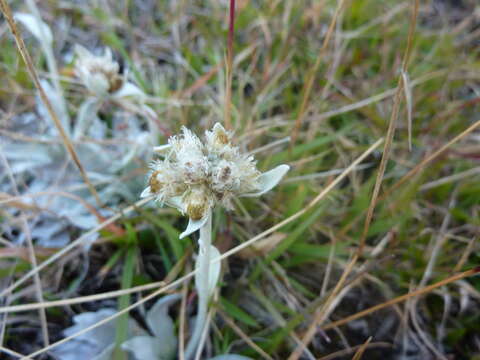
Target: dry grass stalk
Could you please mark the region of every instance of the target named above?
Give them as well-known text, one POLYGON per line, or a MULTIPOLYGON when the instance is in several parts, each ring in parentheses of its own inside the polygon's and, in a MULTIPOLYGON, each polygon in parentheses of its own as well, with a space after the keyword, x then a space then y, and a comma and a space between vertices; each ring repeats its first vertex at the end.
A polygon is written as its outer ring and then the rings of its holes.
POLYGON ((293 130, 292 137, 291 148, 293 148, 296 142, 301 125, 306 112, 307 107, 315 78, 324 55, 328 47, 331 38, 335 28, 336 22, 345 4, 345 0, 339 0, 332 19, 322 45, 315 62, 314 65, 307 74, 305 84, 303 90, 303 96, 302 100, 297 116, 293 130))
POLYGON ((353 360, 359 360, 362 358, 363 354, 367 348, 370 343, 372 339, 372 337, 370 336, 365 343, 360 346, 354 355, 352 359, 353 360))
POLYGON ((430 285, 400 296, 380 304, 371 307, 355 314, 351 315, 346 318, 329 323, 322 327, 323 330, 326 330, 343 325, 349 322, 363 317, 372 313, 380 310, 397 304, 414 297, 426 294, 438 288, 468 277, 474 276, 480 274, 480 267, 477 267, 458 274, 452 276, 440 281, 430 285))

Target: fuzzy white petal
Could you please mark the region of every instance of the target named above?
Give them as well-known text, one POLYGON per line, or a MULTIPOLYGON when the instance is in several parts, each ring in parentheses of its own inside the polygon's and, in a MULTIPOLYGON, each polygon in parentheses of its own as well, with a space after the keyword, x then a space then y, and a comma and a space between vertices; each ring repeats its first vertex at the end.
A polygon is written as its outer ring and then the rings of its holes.
POLYGON ((198 230, 204 225, 205 225, 208 219, 211 215, 210 211, 208 211, 206 216, 199 220, 195 220, 189 219, 189 222, 187 228, 184 232, 180 234, 180 239, 182 239, 187 236, 198 230))
POLYGON ((143 190, 140 196, 141 198, 145 198, 150 196, 154 194, 151 191, 151 189, 149 185, 148 187, 143 190))
POLYGON ((251 358, 235 354, 222 354, 224 355, 215 356, 214 358, 210 358, 209 360, 254 360, 251 358))
POLYGON ((84 60, 88 58, 93 56, 90 51, 83 46, 78 44, 75 44, 74 49, 74 51, 80 60, 84 60))
POLYGON ((48 44, 52 44, 53 38, 51 30, 49 26, 44 22, 32 15, 27 13, 15 13, 15 19, 23 24, 40 42, 44 42, 48 44))
POLYGON ((169 206, 173 207, 180 211, 183 215, 184 211, 184 207, 181 196, 175 196, 166 200, 165 203, 166 204, 169 206))
POLYGON ((153 151, 158 153, 162 153, 168 150, 172 147, 171 144, 164 144, 166 145, 157 146, 153 148, 153 151))
POLYGON ((91 73, 84 78, 85 86, 93 93, 97 95, 106 95, 108 92, 110 86, 109 82, 107 78, 104 74, 100 73, 91 73))
POLYGON ((117 98, 128 97, 132 97, 141 98, 145 96, 144 92, 138 87, 130 82, 126 82, 118 91, 113 94, 113 97, 117 98))
POLYGON ((243 194, 242 196, 247 197, 256 197, 264 194, 269 191, 279 183, 285 174, 289 171, 290 167, 284 164, 276 167, 275 168, 260 175, 258 179, 260 186, 260 190, 256 192, 252 193, 243 194))

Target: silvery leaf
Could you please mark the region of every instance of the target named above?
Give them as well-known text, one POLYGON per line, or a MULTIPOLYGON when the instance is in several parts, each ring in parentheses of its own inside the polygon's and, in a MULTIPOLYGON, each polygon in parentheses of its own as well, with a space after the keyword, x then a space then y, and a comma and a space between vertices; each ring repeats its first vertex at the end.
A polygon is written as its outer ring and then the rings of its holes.
MULTIPOLYGON (((111 321, 104 324, 76 337, 77 340, 86 342, 101 347, 102 350, 114 342, 115 338, 115 321, 111 321)), ((68 337, 112 315, 116 313, 115 309, 105 308, 106 309, 101 309, 95 312, 87 312, 75 315, 73 319, 75 324, 71 327, 64 330, 64 335, 68 337)))
POLYGON ((66 228, 68 224, 64 220, 56 218, 50 215, 41 214, 38 219, 32 220, 33 224, 31 226, 31 237, 36 240, 36 245, 48 248, 57 248, 62 247, 68 244, 70 239, 70 235, 66 228))
POLYGON ((44 166, 52 162, 50 150, 47 144, 41 144, 29 143, 18 144, 12 143, 2 147, 2 150, 9 162, 13 173, 15 174, 27 171, 34 171, 35 168, 44 166))
POLYGON ((173 353, 170 352, 170 348, 168 353, 164 353, 164 346, 163 339, 149 336, 138 336, 125 341, 121 346, 122 349, 131 352, 134 356, 136 360, 172 360, 175 355, 175 348, 173 353))
POLYGON ((106 348, 96 356, 93 357, 92 360, 112 360, 112 356, 115 348, 115 344, 112 344, 106 348))
POLYGON ((81 59, 83 59, 91 57, 92 55, 88 49, 87 49, 83 46, 79 44, 75 44, 74 47, 74 51, 77 56, 81 59))
MULTIPOLYGON (((109 322, 76 337, 70 341, 60 345, 52 350, 53 355, 58 359, 63 360, 74 360, 93 359, 104 351, 115 342, 115 322, 109 322)), ((75 324, 69 328, 65 329, 63 335, 67 337, 76 333, 114 314, 114 309, 105 308, 101 309, 96 312, 88 312, 77 315, 73 318, 75 324)))
POLYGON ((167 205, 177 209, 179 211, 183 214, 184 212, 184 207, 181 196, 176 196, 171 198, 170 198, 164 202, 167 204, 167 205))
POLYGON ((138 87, 132 83, 128 82, 126 82, 119 90, 112 95, 114 98, 131 97, 135 97, 140 98, 145 97, 145 95, 143 91, 138 87))
MULTIPOLYGON (((56 359, 63 360, 83 360, 87 359, 98 360, 112 360, 111 355, 115 345, 116 327, 115 321, 110 321, 95 328, 76 337, 69 341, 54 348, 52 352, 56 359)), ((68 328, 63 331, 64 336, 68 337, 95 324, 116 313, 116 309, 105 308, 94 312, 87 312, 79 314, 73 317, 74 325, 68 328)), ((128 337, 145 336, 145 331, 138 326, 135 321, 129 319, 128 326, 128 337)))
POLYGON ((180 239, 182 239, 187 236, 198 230, 204 225, 205 225, 210 215, 209 211, 208 214, 201 219, 199 220, 193 220, 189 218, 189 222, 186 230, 180 234, 180 239))
POLYGON ((176 351, 177 342, 174 323, 168 314, 169 307, 175 302, 179 300, 181 296, 177 294, 163 296, 148 312, 146 317, 146 321, 150 329, 155 336, 162 344, 161 350, 163 354, 170 354, 174 355, 176 351))
POLYGON ((115 172, 120 170, 124 168, 136 158, 138 154, 142 153, 146 148, 151 149, 151 137, 147 132, 143 132, 135 139, 135 143, 131 146, 129 150, 122 158, 118 163, 111 167, 111 171, 115 172))
POLYGON ((99 102, 97 98, 87 98, 81 105, 77 113, 73 135, 73 139, 77 140, 86 134, 93 120, 97 115, 97 109, 99 102))
POLYGON ((290 167, 284 164, 276 167, 275 168, 260 175, 258 179, 260 186, 260 190, 256 192, 242 195, 242 196, 247 197, 256 197, 264 194, 269 191, 279 183, 285 174, 289 171, 290 167))
POLYGON ((142 198, 144 198, 154 195, 151 191, 151 189, 149 185, 148 187, 143 190, 140 196, 142 198))
MULTIPOLYGON (((204 289, 203 280, 204 275, 200 270, 195 273, 195 283, 198 293, 203 294, 208 294, 208 298, 212 295, 215 289, 219 279, 221 267, 221 261, 213 262, 211 261, 219 257, 220 257, 220 253, 216 247, 210 244, 210 250, 209 257, 210 261, 208 279, 209 286, 208 289, 204 289)), ((201 257, 199 256, 196 262, 196 270, 199 270, 200 266, 200 261, 201 257)))
POLYGON ((109 82, 105 75, 100 73, 94 73, 89 75, 82 79, 84 81, 85 85, 89 91, 98 96, 103 96, 108 94, 108 89, 109 91, 110 86, 109 82))
POLYGON ((44 42, 49 45, 51 45, 53 41, 52 33, 50 27, 46 23, 32 15, 27 13, 15 13, 15 19, 24 25, 40 42, 44 42))
POLYGON ((222 354, 224 355, 215 356, 214 358, 208 359, 211 360, 254 360, 252 359, 244 356, 233 354, 222 354))
MULTIPOLYGON (((80 341, 74 339, 58 346, 51 350, 51 354, 58 360, 78 360, 91 359, 100 360, 95 357, 102 353, 101 349, 89 343, 80 341)), ((108 358, 104 360, 112 360, 108 358)))
POLYGON ((163 145, 154 147, 153 151, 158 153, 162 153, 170 149, 171 147, 171 145, 170 144, 167 144, 163 145))
MULTIPOLYGON (((55 89, 50 83, 50 82, 44 79, 41 79, 40 82, 43 89, 47 97, 51 104, 56 115, 62 124, 62 126, 67 134, 71 133, 70 132, 69 116, 66 112, 62 105, 63 101, 60 94, 57 93, 55 89)), ((37 101, 38 105, 39 111, 43 116, 51 121, 50 125, 53 125, 54 123, 53 119, 51 119, 50 115, 42 101, 39 96, 37 101)), ((58 132, 55 127, 55 136, 58 132)))

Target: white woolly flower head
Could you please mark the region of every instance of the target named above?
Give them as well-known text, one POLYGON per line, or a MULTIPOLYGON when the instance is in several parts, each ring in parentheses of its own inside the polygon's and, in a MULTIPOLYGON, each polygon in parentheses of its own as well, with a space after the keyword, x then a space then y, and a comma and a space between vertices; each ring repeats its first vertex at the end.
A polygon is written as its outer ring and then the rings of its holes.
POLYGON ((85 48, 77 44, 75 47, 75 51, 77 55, 77 59, 75 63, 75 74, 82 82, 88 90, 94 94, 99 96, 113 93, 119 90, 124 85, 124 78, 122 74, 120 74, 120 67, 118 62, 114 61, 110 49, 106 48, 102 56, 97 56, 91 53, 85 48))
POLYGON ((213 207, 217 204, 221 204, 228 209, 232 208, 231 202, 234 197, 247 196, 259 196, 273 188, 281 179, 290 168, 286 165, 281 165, 268 172, 262 174, 256 167, 256 162, 253 156, 242 154, 237 146, 232 145, 232 134, 224 129, 222 125, 216 123, 211 131, 205 131, 205 143, 184 126, 181 134, 170 138, 167 145, 155 148, 164 155, 164 159, 152 163, 148 187, 142 192, 142 197, 154 195, 158 202, 172 206, 189 216, 190 222, 187 229, 180 237, 184 237, 197 230, 207 221, 213 207))

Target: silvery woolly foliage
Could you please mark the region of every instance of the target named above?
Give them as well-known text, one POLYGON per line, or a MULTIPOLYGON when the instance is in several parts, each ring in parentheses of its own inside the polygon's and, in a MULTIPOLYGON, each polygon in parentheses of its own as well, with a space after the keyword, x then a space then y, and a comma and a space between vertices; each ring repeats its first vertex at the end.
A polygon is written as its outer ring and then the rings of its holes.
MULTIPOLYGON (((40 43, 46 59, 51 80, 41 79, 41 85, 47 96, 66 133, 75 141, 75 149, 91 181, 97 185, 97 190, 102 202, 113 207, 123 199, 134 202, 142 183, 137 179, 121 181, 121 177, 140 166, 141 162, 151 158, 151 145, 156 132, 151 127, 148 132, 142 129, 145 120, 133 114, 126 119, 124 110, 113 113, 111 131, 97 115, 97 110, 104 99, 115 99, 141 102, 145 96, 143 92, 128 80, 126 75, 120 73, 119 64, 115 62, 109 50, 102 56, 97 57, 84 48, 77 47, 78 54, 76 72, 90 92, 97 91, 91 96, 83 99, 73 122, 70 118, 58 78, 53 48, 54 40, 52 30, 39 16, 32 4, 31 13, 16 13, 15 18, 40 43), (129 142, 129 147, 123 142, 101 146, 103 140, 121 138, 129 142), (102 86, 108 82, 108 89, 102 86)), ((78 198, 93 206, 96 202, 83 184, 83 180, 70 162, 64 147, 59 144, 58 132, 43 102, 37 97, 36 111, 19 114, 11 119, 6 130, 41 140, 26 143, 17 141, 7 136, 0 136, 0 147, 8 161, 16 181, 20 186, 21 195, 46 191, 71 193, 77 198, 57 196, 53 197, 25 198, 25 202, 47 211, 35 213, 28 222, 37 245, 57 247, 67 245, 71 232, 70 225, 83 229, 90 229, 98 224, 98 219, 78 198)), ((4 171, 0 173, 0 191, 11 193, 11 185, 4 171)), ((0 229, 5 233, 14 234, 16 230, 3 221, 0 229)), ((23 243, 24 234, 8 236, 13 242, 23 243)), ((98 210, 103 217, 111 215, 110 211, 98 210)), ((142 103, 140 108, 151 113, 151 109, 142 103)), ((14 217, 17 213, 16 209, 8 209, 14 217)))

